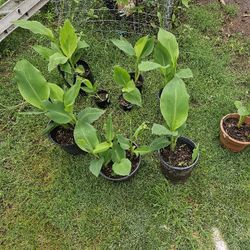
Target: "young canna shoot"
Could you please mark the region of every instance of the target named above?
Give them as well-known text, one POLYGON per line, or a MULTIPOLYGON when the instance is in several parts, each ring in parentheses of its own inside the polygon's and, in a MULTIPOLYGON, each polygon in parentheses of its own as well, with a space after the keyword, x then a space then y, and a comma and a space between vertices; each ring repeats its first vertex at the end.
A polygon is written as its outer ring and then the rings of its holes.
POLYGON ((240 117, 237 125, 238 127, 239 129, 245 121, 246 117, 250 115, 250 104, 248 107, 243 105, 244 104, 240 101, 235 101, 234 103, 237 109, 237 113, 238 113, 240 117))

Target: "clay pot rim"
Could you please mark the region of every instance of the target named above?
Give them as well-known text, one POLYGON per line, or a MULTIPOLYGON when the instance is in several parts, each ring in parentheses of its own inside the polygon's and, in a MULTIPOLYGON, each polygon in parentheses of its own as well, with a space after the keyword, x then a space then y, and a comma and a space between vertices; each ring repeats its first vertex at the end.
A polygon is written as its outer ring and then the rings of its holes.
MULTIPOLYGON (((228 118, 239 118, 239 114, 237 113, 231 113, 226 115, 221 119, 220 124, 220 128, 221 132, 225 135, 232 141, 235 143, 247 146, 248 145, 250 145, 250 142, 245 142, 237 140, 230 136, 224 129, 223 124, 224 120, 226 120, 228 118)), ((250 119, 250 116, 248 116, 246 117, 250 119)))

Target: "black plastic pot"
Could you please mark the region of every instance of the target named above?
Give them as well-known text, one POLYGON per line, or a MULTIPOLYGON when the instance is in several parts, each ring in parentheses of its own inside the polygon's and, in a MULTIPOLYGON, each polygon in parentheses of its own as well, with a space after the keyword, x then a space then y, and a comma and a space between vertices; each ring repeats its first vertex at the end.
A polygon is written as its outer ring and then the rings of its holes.
MULTIPOLYGON (((177 167, 173 166, 164 160, 161 154, 161 150, 159 150, 159 155, 161 164, 161 168, 163 173, 165 177, 174 183, 184 182, 186 181, 189 176, 190 178, 193 168, 198 164, 199 158, 199 153, 196 159, 190 166, 184 167, 177 167)), ((194 142, 189 139, 185 137, 179 137, 178 140, 179 143, 181 143, 185 144, 193 151, 196 146, 194 142)))
POLYGON ((110 104, 111 103, 110 98, 110 97, 109 93, 105 90, 101 89, 102 90, 97 91, 97 96, 95 96, 95 101, 97 106, 103 109, 107 108, 110 104), (103 94, 105 97, 106 98, 102 98, 103 94))
POLYGON ((110 181, 117 182, 121 182, 129 180, 138 172, 141 162, 141 156, 139 156, 139 160, 137 164, 135 169, 127 176, 122 176, 118 178, 114 178, 107 176, 101 171, 100 174, 101 176, 110 181))
POLYGON ((130 103, 125 100, 122 95, 120 95, 118 101, 119 99, 119 104, 121 108, 125 111, 129 111, 133 108, 133 104, 130 103))
POLYGON ((74 155, 78 155, 86 153, 80 149, 77 145, 76 143, 72 144, 61 144, 56 141, 55 137, 56 133, 59 128, 60 127, 58 127, 54 128, 48 135, 48 139, 49 138, 51 142, 60 147, 65 151, 70 154, 74 155))
MULTIPOLYGON (((142 91, 142 90, 144 82, 144 77, 140 74, 138 79, 135 83, 136 87, 138 88, 141 93, 142 91)), ((135 73, 133 72, 129 74, 131 75, 130 76, 133 81, 135 81, 135 73)))

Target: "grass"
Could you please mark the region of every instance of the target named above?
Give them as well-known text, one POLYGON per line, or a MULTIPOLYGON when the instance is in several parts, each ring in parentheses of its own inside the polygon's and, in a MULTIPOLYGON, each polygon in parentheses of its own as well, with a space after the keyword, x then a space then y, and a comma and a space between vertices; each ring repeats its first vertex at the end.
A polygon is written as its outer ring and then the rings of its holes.
MULTIPOLYGON (((186 81, 191 98, 191 108, 185 135, 200 143, 202 153, 199 165, 185 185, 172 185, 161 175, 157 155, 148 155, 143 158, 141 169, 131 181, 124 183, 110 183, 101 178, 95 178, 88 170, 89 157, 85 155, 76 157, 70 156, 53 145, 41 133, 48 120, 43 116, 28 116, 18 113, 31 109, 23 101, 13 80, 13 67, 19 59, 26 58, 43 71, 47 79, 53 82, 62 81, 56 72, 49 76, 46 69, 46 62, 39 58, 32 49, 32 45, 40 38, 18 29, 1 45, 0 80, 1 113, 0 120, 0 248, 7 249, 190 249, 214 249, 212 238, 212 227, 218 227, 230 249, 248 249, 250 244, 249 237, 249 161, 250 151, 234 154, 220 147, 218 138, 220 118, 225 114, 236 111, 233 104, 235 100, 249 101, 248 70, 242 66, 248 49, 242 56, 237 49, 231 51, 229 44, 237 44, 237 48, 245 44, 250 45, 241 37, 236 37, 237 43, 233 40, 226 41, 214 31, 220 29, 223 19, 223 10, 213 4, 206 8, 193 5, 188 11, 185 22, 172 32, 177 35, 181 50, 180 67, 190 67, 194 73, 194 79, 186 81), (201 20, 208 15, 221 17, 220 22, 210 17, 208 23, 200 24, 201 20)), ((126 134, 129 128, 131 118, 133 130, 145 119, 151 123, 162 123, 156 96, 161 80, 156 72, 145 74, 146 83, 143 98, 144 105, 142 109, 135 108, 129 113, 125 113, 119 109, 117 99, 120 91, 114 84, 112 77, 112 66, 118 63, 133 70, 133 62, 114 48, 110 41, 104 39, 101 33, 85 38, 91 45, 91 49, 86 54, 86 59, 92 67, 97 80, 103 86, 112 92, 112 105, 106 113, 113 112, 115 127, 126 134)), ((94 105, 90 99, 79 98, 77 104, 78 110, 89 105, 94 105)), ((147 142, 152 138, 149 131, 142 136, 142 141, 147 142)), ((103 118, 95 125, 101 129, 103 118)))

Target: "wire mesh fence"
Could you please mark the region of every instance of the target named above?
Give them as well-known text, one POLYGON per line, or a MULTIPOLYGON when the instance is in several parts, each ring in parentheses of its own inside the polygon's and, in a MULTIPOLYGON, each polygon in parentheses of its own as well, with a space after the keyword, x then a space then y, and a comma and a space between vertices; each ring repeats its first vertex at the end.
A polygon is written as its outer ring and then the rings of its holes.
POLYGON ((169 30, 171 26, 171 17, 175 0, 136 0, 128 1, 131 5, 118 6, 115 0, 95 0, 91 1, 85 0, 80 0, 77 4, 75 1, 59 0, 54 0, 55 6, 55 11, 58 16, 58 21, 61 22, 66 18, 70 18, 73 22, 75 26, 80 28, 83 27, 92 32, 96 32, 107 35, 107 33, 123 35, 131 33, 142 34, 155 33, 159 26, 163 26, 169 30))

